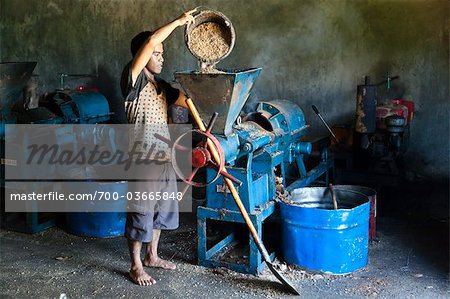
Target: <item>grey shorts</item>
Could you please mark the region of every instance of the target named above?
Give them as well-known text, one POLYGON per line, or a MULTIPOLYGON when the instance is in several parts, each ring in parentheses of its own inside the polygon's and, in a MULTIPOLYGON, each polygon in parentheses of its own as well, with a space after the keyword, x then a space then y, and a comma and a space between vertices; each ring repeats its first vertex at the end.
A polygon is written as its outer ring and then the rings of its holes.
POLYGON ((177 194, 177 186, 176 175, 170 162, 166 163, 153 164, 136 171, 140 172, 138 177, 142 178, 142 181, 129 181, 129 191, 138 193, 142 198, 145 191, 148 199, 150 191, 156 196, 156 192, 160 192, 161 200, 148 200, 144 201, 132 200, 127 217, 125 232, 125 237, 129 239, 144 242, 150 242, 152 238, 153 229, 169 230, 178 228, 179 223, 178 200, 172 195, 177 194))

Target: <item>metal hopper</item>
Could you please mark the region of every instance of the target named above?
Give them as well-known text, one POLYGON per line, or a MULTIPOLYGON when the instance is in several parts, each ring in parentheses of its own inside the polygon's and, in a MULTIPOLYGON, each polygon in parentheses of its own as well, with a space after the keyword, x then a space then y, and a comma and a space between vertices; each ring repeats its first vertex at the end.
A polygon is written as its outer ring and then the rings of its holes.
POLYGON ((225 72, 209 73, 202 73, 194 71, 184 71, 175 73, 175 78, 181 85, 189 98, 193 100, 203 120, 208 120, 214 112, 218 112, 219 114, 212 132, 213 134, 227 135, 231 134, 233 125, 246 102, 255 81, 261 72, 261 68, 253 68, 242 70, 229 70, 225 72))
POLYGON ((12 108, 17 102, 21 100, 20 96, 24 88, 31 76, 37 62, 7 62, 5 63, 0 63, 0 132, 0 136, 4 136, 4 124, 9 123, 14 123, 15 119, 11 113, 12 108))
POLYGON ((14 62, 10 63, 0 63, 0 106, 2 110, 7 109, 11 107, 17 102, 22 91, 28 81, 29 80, 36 65, 36 62, 14 62))

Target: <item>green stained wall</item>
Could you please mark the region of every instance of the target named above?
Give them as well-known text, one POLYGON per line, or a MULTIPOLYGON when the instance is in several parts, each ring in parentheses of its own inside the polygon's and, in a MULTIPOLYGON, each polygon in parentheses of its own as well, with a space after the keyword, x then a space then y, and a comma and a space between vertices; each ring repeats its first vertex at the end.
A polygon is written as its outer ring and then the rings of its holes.
MULTIPOLYGON (((263 71, 255 86, 249 102, 282 98, 294 101, 304 109, 308 121, 315 131, 324 132, 323 128, 311 110, 311 104, 315 104, 331 124, 350 122, 354 115, 356 86, 362 82, 364 75, 370 75, 374 82, 381 81, 387 74, 400 76, 400 80, 394 82, 395 92, 416 103, 416 114, 411 129, 411 141, 407 159, 410 169, 417 173, 434 177, 449 177, 449 2, 436 0, 307 0, 228 1, 210 0, 206 1, 106 0, 0 0, 1 32, 0 61, 38 61, 35 73, 40 75, 41 91, 50 91, 59 85, 58 73, 99 73, 96 84, 107 97, 120 99, 119 79, 122 68, 130 58, 129 41, 139 31, 153 29, 176 17, 184 10, 203 5, 222 12, 231 19, 237 34, 236 44, 232 54, 219 66, 236 68, 262 67, 263 71)), ((165 42, 166 60, 163 77, 170 80, 175 70, 196 68, 197 64, 185 47, 181 27, 165 42)))

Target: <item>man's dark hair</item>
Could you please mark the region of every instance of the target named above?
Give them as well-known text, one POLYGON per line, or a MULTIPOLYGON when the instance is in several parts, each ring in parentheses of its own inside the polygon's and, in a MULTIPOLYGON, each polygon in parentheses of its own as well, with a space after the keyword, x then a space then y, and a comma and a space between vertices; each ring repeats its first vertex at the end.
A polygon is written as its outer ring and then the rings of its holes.
POLYGON ((144 43, 153 33, 154 32, 148 31, 143 31, 138 34, 131 40, 131 44, 130 49, 133 57, 135 57, 135 56, 144 43))

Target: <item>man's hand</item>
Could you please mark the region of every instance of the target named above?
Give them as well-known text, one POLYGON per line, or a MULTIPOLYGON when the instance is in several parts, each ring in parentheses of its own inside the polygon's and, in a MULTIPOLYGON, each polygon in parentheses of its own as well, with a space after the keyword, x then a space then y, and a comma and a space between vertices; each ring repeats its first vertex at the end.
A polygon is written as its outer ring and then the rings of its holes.
POLYGON ((194 21, 193 13, 197 12, 197 8, 184 13, 176 19, 156 30, 148 39, 146 43, 141 47, 136 55, 133 59, 131 73, 132 71, 132 80, 133 86, 136 81, 136 79, 140 73, 145 67, 149 61, 153 53, 156 46, 165 41, 165 40, 177 27, 185 25, 190 23, 194 21))
POLYGON ((179 16, 176 20, 179 26, 187 25, 193 22, 194 20, 193 14, 197 11, 197 8, 194 9, 189 11, 188 11, 179 16))

